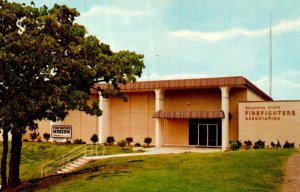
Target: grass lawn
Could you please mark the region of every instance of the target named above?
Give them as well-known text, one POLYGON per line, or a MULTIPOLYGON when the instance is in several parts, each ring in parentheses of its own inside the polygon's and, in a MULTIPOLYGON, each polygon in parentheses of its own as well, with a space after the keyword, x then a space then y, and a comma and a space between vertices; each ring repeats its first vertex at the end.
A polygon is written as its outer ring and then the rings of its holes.
MULTIPOLYGON (((30 179, 39 178, 41 173, 40 171, 41 165, 54 159, 61 156, 71 150, 79 146, 78 144, 57 144, 42 142, 23 142, 21 160, 20 173, 20 177, 22 181, 30 179)), ((105 154, 127 153, 132 152, 132 150, 121 150, 121 148, 117 146, 105 146, 105 154)), ((2 154, 2 144, 0 141, 0 154, 2 154)), ((9 158, 8 161, 9 164, 9 158)), ((9 152, 10 154, 10 149, 9 152)), ((0 180, 1 182, 1 177, 0 180)))
POLYGON ((283 180, 284 166, 288 157, 293 154, 296 150, 286 149, 267 149, 263 150, 254 150, 233 152, 206 154, 192 153, 133 157, 115 158, 92 162, 79 170, 69 174, 34 180, 28 182, 28 187, 25 191, 55 191, 59 192, 68 191, 95 191, 111 192, 128 191, 133 192, 162 191, 175 192, 215 191, 226 191, 230 192, 241 191, 253 191, 272 192, 280 190, 283 180))

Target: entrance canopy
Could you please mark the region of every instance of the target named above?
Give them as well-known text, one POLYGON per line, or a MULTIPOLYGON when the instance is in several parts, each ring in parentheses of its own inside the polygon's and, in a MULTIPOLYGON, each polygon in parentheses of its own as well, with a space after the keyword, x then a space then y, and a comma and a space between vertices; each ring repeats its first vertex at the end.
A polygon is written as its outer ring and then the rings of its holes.
POLYGON ((225 117, 223 111, 166 111, 160 110, 156 112, 155 112, 152 117, 154 118, 173 119, 220 119, 225 117))

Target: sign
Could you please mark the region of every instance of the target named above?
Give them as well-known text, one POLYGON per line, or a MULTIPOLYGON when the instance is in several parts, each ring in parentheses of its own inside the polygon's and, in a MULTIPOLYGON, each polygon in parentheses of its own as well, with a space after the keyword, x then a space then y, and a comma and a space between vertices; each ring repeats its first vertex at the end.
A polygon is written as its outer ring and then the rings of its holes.
POLYGON ((243 119, 249 121, 254 120, 264 121, 273 120, 280 120, 285 117, 292 117, 296 116, 296 111, 292 109, 285 109, 287 108, 281 109, 284 108, 280 105, 263 105, 265 106, 259 105, 245 105, 244 108, 244 115, 245 119, 243 119))
POLYGON ((72 126, 70 125, 52 125, 51 130, 51 137, 54 138, 72 138, 72 126))

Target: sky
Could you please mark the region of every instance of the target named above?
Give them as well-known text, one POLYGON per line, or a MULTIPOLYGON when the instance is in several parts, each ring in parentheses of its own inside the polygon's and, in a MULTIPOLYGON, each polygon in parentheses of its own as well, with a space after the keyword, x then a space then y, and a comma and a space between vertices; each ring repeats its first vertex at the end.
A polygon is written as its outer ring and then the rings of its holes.
MULTIPOLYGON (((95 35, 102 42, 110 45, 113 51, 126 50, 134 51, 144 55, 144 62, 146 67, 140 80, 180 79, 213 77, 236 76, 243 76, 252 82, 266 93, 270 93, 269 81, 270 45, 270 26, 272 26, 272 99, 277 100, 300 100, 300 0, 184 0, 46 0, 35 0, 36 6, 41 6, 45 4, 50 8, 54 3, 67 5, 78 10, 82 15, 75 21, 87 27, 89 35, 95 35)), ((29 4, 32 0, 13 0, 17 2, 24 2, 29 4)))

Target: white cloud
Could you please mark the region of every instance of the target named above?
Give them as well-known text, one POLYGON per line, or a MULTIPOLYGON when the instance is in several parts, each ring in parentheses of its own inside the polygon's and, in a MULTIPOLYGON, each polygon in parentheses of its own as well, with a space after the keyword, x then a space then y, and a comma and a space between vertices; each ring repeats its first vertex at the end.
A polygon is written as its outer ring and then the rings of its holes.
POLYGON ((148 76, 145 72, 144 76, 142 76, 139 80, 143 81, 146 80, 166 80, 183 79, 188 79, 201 78, 205 78, 210 77, 206 74, 177 74, 165 75, 151 74, 148 76))
MULTIPOLYGON (((282 74, 279 77, 279 75, 273 78, 272 81, 272 93, 273 99, 278 100, 285 100, 290 99, 296 100, 300 98, 299 96, 300 94, 300 83, 290 80, 286 80, 287 77, 282 74)), ((268 94, 269 92, 269 78, 266 76, 263 77, 257 81, 254 81, 254 84, 258 86, 260 88, 266 93, 268 94)))
POLYGON ((99 14, 106 14, 122 16, 133 17, 138 17, 142 16, 146 17, 151 15, 147 12, 143 11, 137 11, 122 9, 114 7, 95 6, 94 6, 89 11, 88 9, 87 16, 101 13, 99 14))
MULTIPOLYGON (((247 37, 255 37, 259 36, 266 35, 269 33, 269 28, 262 29, 256 30, 250 30, 242 28, 234 28, 223 31, 215 32, 201 32, 188 30, 184 30, 169 32, 170 36, 175 37, 184 38, 192 40, 203 40, 212 42, 216 42, 229 39, 240 37, 242 36, 247 37)), ((300 18, 297 19, 293 21, 282 21, 278 24, 272 27, 272 32, 275 33, 282 33, 295 30, 299 30, 300 28, 300 18)))

